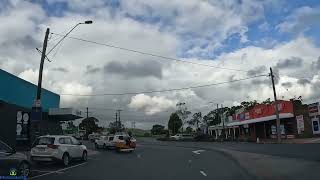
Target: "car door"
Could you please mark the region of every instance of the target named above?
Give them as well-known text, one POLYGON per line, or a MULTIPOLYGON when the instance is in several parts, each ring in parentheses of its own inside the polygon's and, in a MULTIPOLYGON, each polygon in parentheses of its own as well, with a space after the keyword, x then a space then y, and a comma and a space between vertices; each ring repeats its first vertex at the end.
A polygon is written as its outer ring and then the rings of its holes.
POLYGON ((75 155, 75 157, 82 157, 83 149, 81 147, 81 143, 76 139, 72 137, 71 138, 71 139, 75 155))
POLYGON ((76 148, 74 146, 70 137, 65 137, 64 139, 63 137, 64 146, 66 147, 67 151, 72 158, 73 158, 77 157, 76 148))
POLYGON ((10 169, 15 168, 16 168, 16 159, 15 161, 13 150, 4 143, 1 140, 0 142, 0 177, 1 175, 6 176, 8 176, 10 172, 10 169))

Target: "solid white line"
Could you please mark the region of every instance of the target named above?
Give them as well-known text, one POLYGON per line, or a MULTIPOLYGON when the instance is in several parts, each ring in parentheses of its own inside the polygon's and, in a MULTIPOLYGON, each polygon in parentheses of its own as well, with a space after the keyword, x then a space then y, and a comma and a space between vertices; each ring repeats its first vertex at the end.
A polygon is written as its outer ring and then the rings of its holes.
POLYGON ((203 176, 207 176, 207 175, 204 171, 200 171, 200 172, 203 176))
POLYGON ((44 176, 56 173, 61 173, 59 172, 74 168, 80 166, 81 166, 87 163, 88 162, 85 162, 83 163, 69 167, 65 168, 55 171, 53 171, 43 174, 29 178, 29 179, 33 179, 44 176))

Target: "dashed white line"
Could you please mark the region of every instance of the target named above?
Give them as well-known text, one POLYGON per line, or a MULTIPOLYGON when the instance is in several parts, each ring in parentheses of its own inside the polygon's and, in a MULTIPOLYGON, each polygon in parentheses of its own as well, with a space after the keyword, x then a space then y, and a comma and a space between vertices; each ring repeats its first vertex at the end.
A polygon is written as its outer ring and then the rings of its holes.
POLYGON ((200 171, 201 174, 206 177, 207 175, 204 171, 200 171))
POLYGON ((43 174, 29 178, 29 179, 33 179, 44 176, 56 173, 61 173, 63 171, 67 170, 80 166, 84 165, 88 162, 85 162, 83 163, 69 167, 65 168, 55 171, 53 171, 43 174))

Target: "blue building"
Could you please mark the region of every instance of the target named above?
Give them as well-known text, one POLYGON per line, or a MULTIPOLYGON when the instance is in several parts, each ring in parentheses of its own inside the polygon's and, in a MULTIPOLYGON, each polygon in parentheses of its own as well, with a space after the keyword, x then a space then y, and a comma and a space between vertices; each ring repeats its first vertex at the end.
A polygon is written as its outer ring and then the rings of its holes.
POLYGON ((25 146, 29 146, 37 136, 45 134, 61 134, 62 132, 60 122, 63 121, 73 120, 81 117, 81 112, 76 111, 71 108, 60 109, 60 96, 57 94, 42 88, 41 100, 42 114, 42 120, 37 122, 30 120, 32 107, 36 96, 37 86, 14 75, 0 69, 0 84, 1 82, 0 91, 0 140, 5 142, 13 147, 25 146))
MULTIPOLYGON (((36 96, 37 86, 29 82, 15 76, 14 75, 0 69, 0 81, 2 85, 0 89, 0 100, 5 101, 5 102, 10 104, 14 104, 18 106, 31 109, 32 106, 34 102, 36 96)), ((51 108, 59 108, 60 100, 60 96, 57 94, 52 92, 45 89, 42 89, 42 93, 41 98, 42 102, 41 104, 43 111, 48 112, 50 107, 51 108)))

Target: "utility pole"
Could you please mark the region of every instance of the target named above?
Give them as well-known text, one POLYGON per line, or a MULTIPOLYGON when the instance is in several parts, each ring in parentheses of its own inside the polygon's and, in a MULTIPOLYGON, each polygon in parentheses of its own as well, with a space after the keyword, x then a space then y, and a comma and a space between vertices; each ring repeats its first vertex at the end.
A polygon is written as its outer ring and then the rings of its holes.
POLYGON ((41 96, 42 80, 43 68, 44 62, 46 55, 47 44, 48 40, 49 32, 50 32, 49 28, 47 28, 44 41, 43 46, 43 48, 41 54, 41 58, 39 71, 38 84, 37 89, 37 93, 36 100, 40 101, 41 100, 41 96))
POLYGON ((223 113, 224 113, 223 110, 223 106, 221 103, 221 109, 222 113, 221 118, 223 125, 223 136, 225 137, 226 134, 225 129, 225 121, 223 113))
POLYGON ((278 106, 277 96, 276 93, 274 81, 274 77, 273 72, 271 66, 270 68, 270 74, 272 83, 274 98, 275 104, 276 120, 277 137, 277 142, 279 143, 281 142, 281 138, 280 123, 279 111, 278 106))
POLYGON ((120 112, 123 110, 118 109, 117 111, 118 117, 118 121, 117 125, 118 129, 121 129, 121 125, 120 112))
POLYGON ((89 117, 88 113, 89 115, 89 111, 87 106, 86 111, 86 115, 87 119, 89 117))

